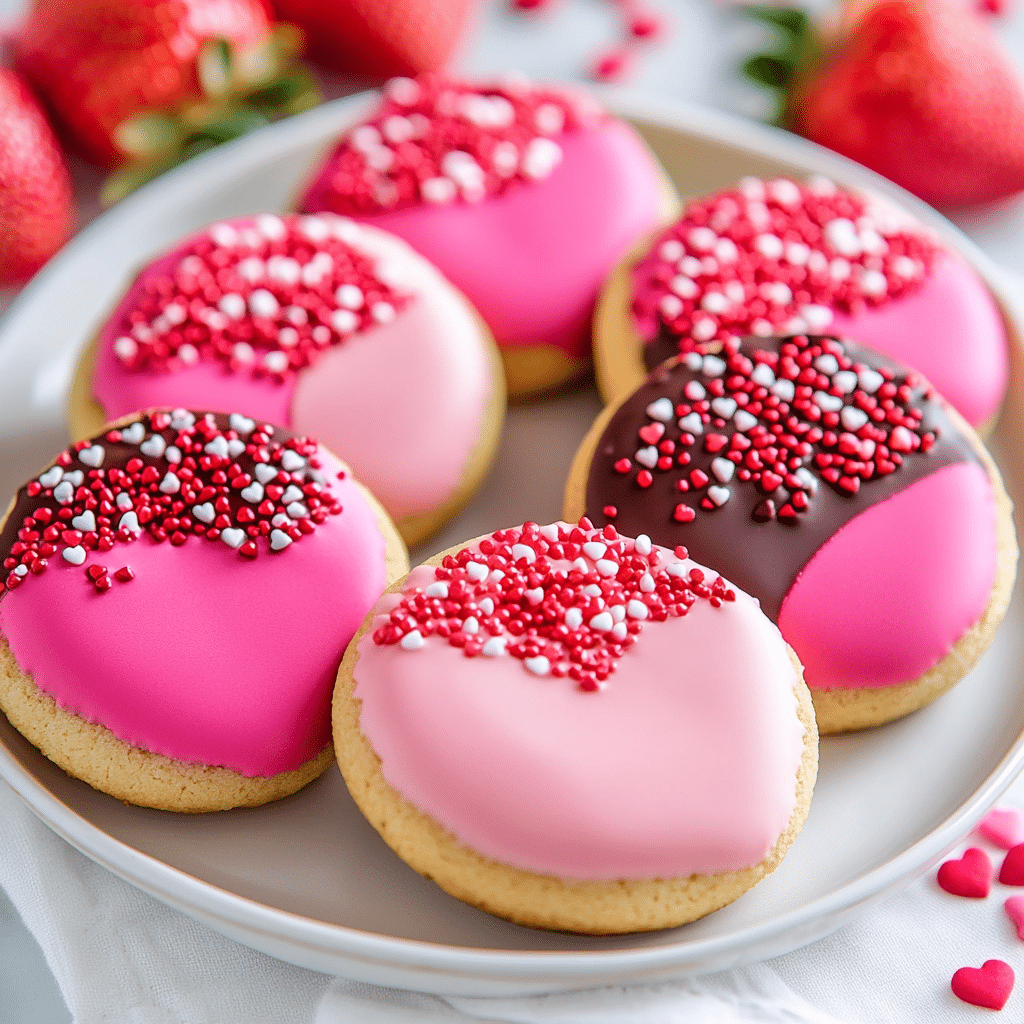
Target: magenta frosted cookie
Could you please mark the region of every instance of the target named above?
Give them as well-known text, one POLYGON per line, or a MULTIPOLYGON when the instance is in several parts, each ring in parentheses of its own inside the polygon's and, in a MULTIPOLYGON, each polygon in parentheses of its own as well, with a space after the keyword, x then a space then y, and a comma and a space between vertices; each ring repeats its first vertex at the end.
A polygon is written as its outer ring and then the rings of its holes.
POLYGON ((177 409, 122 421, 95 438, 75 444, 18 492, 0 533, 0 705, 17 728, 62 768, 120 799, 149 806, 194 811, 260 803, 291 793, 331 764, 330 702, 336 671, 345 647, 372 603, 407 567, 403 546, 386 515, 334 456, 309 438, 240 415, 206 414, 177 409))
POLYGON ((742 339, 714 354, 689 353, 659 366, 641 387, 599 417, 578 452, 566 489, 566 515, 584 513, 627 532, 645 532, 665 546, 680 544, 758 599, 802 660, 823 733, 876 724, 910 712, 957 683, 987 647, 1009 601, 1017 563, 1012 511, 996 467, 969 426, 913 371, 857 343, 826 336, 742 339))
POLYGON ((509 77, 494 83, 471 83, 428 74, 415 80, 402 78, 386 83, 380 103, 361 124, 351 127, 317 171, 298 203, 305 212, 328 210, 367 222, 400 236, 429 259, 470 299, 490 326, 504 357, 510 393, 519 396, 553 386, 581 371, 590 359, 592 309, 603 282, 623 253, 670 215, 675 200, 654 157, 630 126, 600 111, 585 96, 509 77))
POLYGON ((598 933, 667 928, 702 916, 734 900, 778 864, 806 816, 817 765, 817 734, 799 663, 755 601, 714 573, 640 535, 634 540, 583 521, 579 525, 527 523, 451 549, 417 568, 378 602, 345 655, 334 701, 335 742, 340 766, 357 804, 400 856, 454 895, 492 913, 532 926, 598 933))
POLYGON ((145 408, 183 406, 239 412, 315 436, 344 459, 387 509, 408 543, 415 543, 444 523, 469 499, 491 462, 504 416, 504 383, 492 339, 469 304, 437 271, 399 239, 340 217, 267 214, 216 223, 155 260, 141 272, 102 327, 80 365, 69 413, 74 436, 87 436, 107 421, 145 408))
POLYGON ((634 389, 654 366, 701 343, 722 342, 731 337, 795 334, 809 331, 850 337, 919 370, 974 427, 990 426, 998 412, 1007 384, 1008 354, 1004 320, 986 286, 962 257, 947 248, 907 214, 879 198, 856 195, 818 177, 806 185, 785 178, 769 181, 747 178, 737 186, 688 203, 679 221, 620 266, 607 288, 596 325, 595 343, 599 383, 607 400, 619 399, 634 389))

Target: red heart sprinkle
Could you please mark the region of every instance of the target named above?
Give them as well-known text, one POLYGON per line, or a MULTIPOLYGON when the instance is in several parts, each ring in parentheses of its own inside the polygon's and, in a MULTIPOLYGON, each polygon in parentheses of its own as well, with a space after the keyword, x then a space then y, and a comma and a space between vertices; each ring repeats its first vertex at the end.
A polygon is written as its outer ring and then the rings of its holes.
POLYGON ((937 879, 940 886, 950 894, 970 898, 985 898, 989 893, 992 874, 992 864, 987 854, 979 848, 968 848, 959 860, 951 860, 943 863, 938 870, 937 879))
POLYGON ((639 435, 644 442, 649 445, 654 445, 660 440, 665 431, 664 424, 658 422, 648 424, 638 430, 639 435))
POLYGON ((729 443, 729 438, 718 434, 708 434, 705 439, 705 447, 708 452, 715 453, 721 450, 725 445, 729 443))
POLYGON ((1008 851, 999 872, 999 881, 1005 885, 1024 886, 1024 844, 1018 844, 1008 851))
POLYGON ((981 968, 964 967, 955 972, 951 981, 952 992, 960 999, 970 1004, 995 1010, 1001 1010, 1011 994, 1015 979, 1013 969, 1004 961, 993 959, 985 962, 981 968))

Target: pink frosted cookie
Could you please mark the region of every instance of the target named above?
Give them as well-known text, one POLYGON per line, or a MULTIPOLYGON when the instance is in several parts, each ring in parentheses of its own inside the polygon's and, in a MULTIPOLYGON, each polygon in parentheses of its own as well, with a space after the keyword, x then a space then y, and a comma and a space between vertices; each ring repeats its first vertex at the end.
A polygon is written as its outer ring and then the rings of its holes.
POLYGON ((127 802, 168 809, 199 812, 262 803, 291 793, 321 773, 332 761, 329 706, 338 664, 346 645, 375 599, 408 568, 404 548, 385 513, 332 454, 307 438, 239 415, 193 413, 181 409, 124 419, 95 438, 75 444, 18 492, 0 532, 0 705, 17 729, 67 772, 127 802))
POLYGON ((607 401, 617 400, 635 389, 655 365, 700 345, 745 335, 766 336, 812 331, 845 335, 918 369, 975 428, 990 426, 998 411, 1007 385, 1008 355, 1004 321, 990 293, 971 267, 957 254, 946 249, 907 214, 881 200, 852 194, 819 177, 804 185, 784 178, 768 182, 747 178, 738 186, 689 203, 677 223, 619 266, 606 288, 595 324, 595 354, 600 387, 607 401))
POLYGON ((613 522, 622 532, 646 532, 664 546, 682 545, 757 598, 801 658, 822 733, 879 724, 914 710, 955 684, 985 650, 1008 605, 1017 556, 1010 504, 995 466, 970 427, 911 370, 863 346, 826 336, 742 339, 712 356, 693 352, 660 365, 639 389, 601 414, 578 451, 566 489, 566 515, 587 514, 598 523, 613 522))
POLYGON ((476 306, 498 340, 505 363, 510 395, 525 395, 559 384, 589 365, 592 309, 605 277, 627 249, 671 215, 676 200, 655 159, 631 127, 599 111, 585 96, 510 78, 494 84, 472 84, 432 75, 415 79, 397 78, 385 85, 381 103, 364 122, 349 129, 312 179, 298 205, 305 212, 328 210, 359 219, 402 237, 434 263, 476 306))
POLYGON ((408 544, 416 543, 450 518, 471 497, 493 458, 504 415, 504 383, 492 340, 472 309, 438 272, 400 240, 338 216, 262 215, 214 224, 151 263, 136 279, 82 359, 69 408, 73 436, 82 437, 98 431, 104 422, 143 408, 178 405, 240 412, 314 436, 340 455, 387 509, 408 544))
POLYGON ((596 531, 586 519, 577 526, 524 524, 453 548, 414 570, 377 603, 345 655, 334 701, 335 744, 342 773, 357 804, 402 859, 460 899, 521 924, 594 934, 668 928, 698 918, 734 900, 778 864, 806 817, 817 768, 817 736, 810 701, 795 657, 755 601, 685 555, 619 535, 612 526, 596 531))

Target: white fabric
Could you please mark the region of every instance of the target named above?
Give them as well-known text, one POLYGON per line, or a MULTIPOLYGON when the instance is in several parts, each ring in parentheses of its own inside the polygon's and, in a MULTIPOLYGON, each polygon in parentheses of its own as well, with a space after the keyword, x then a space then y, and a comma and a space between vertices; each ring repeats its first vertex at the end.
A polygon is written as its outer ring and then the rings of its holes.
MULTIPOLYGON (((1001 907, 1004 899, 1016 891, 995 882, 987 900, 965 900, 940 891, 932 871, 837 933, 807 948, 759 965, 675 983, 513 999, 441 998, 352 982, 293 967, 234 943, 132 888, 66 845, 34 817, 4 782, 0 786, 0 883, 42 949, 77 1024, 463 1024, 488 1020, 524 1024, 963 1024, 979 1020, 979 1011, 956 1000, 948 984, 954 970, 998 957, 1021 972, 1021 982, 1004 1010, 1005 1020, 1024 1020, 1024 946, 1001 907)), ((969 843, 988 849, 997 870, 1003 853, 976 836, 969 843)), ((1024 784, 1016 784, 1012 801, 1024 805, 1024 784)))

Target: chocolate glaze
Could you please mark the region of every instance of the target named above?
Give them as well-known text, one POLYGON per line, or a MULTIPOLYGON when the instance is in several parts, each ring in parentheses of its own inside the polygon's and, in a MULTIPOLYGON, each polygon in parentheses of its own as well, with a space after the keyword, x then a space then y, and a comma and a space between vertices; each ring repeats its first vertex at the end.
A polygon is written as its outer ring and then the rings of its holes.
MULTIPOLYGON (((701 503, 707 488, 681 493, 675 485, 695 468, 703 470, 717 484, 710 467, 716 454, 706 451, 703 436, 687 449, 693 459, 685 468, 674 465, 666 471, 652 469, 653 482, 646 490, 638 485, 635 452, 645 446, 637 431, 655 422, 645 409, 659 398, 668 397, 674 405, 692 404, 683 391, 691 380, 707 386, 711 378, 702 371, 689 369, 683 356, 663 363, 614 415, 597 445, 586 486, 586 514, 595 523, 611 522, 627 537, 645 533, 662 546, 684 545, 692 558, 722 573, 730 581, 759 599, 765 612, 775 620, 791 584, 816 551, 846 523, 863 511, 946 465, 979 461, 969 441, 951 422, 942 404, 911 370, 880 354, 844 339, 840 344, 854 364, 893 372, 896 386, 906 382, 914 390, 907 407, 921 410, 920 433, 934 433, 936 439, 930 450, 904 454, 901 466, 890 474, 863 481, 855 496, 825 481, 815 463, 816 454, 836 451, 816 443, 805 464, 818 482, 816 493, 809 495, 808 507, 791 522, 754 520, 755 509, 770 498, 778 510, 789 501, 792 492, 784 485, 766 495, 757 484, 734 478, 727 483, 732 495, 722 506, 707 510, 701 503), (696 511, 691 522, 675 522, 673 512, 681 501, 696 511), (633 462, 632 471, 620 474, 613 466, 624 457, 633 462), (602 510, 613 505, 618 514, 609 518, 602 510)), ((759 350, 776 353, 787 339, 746 338, 740 344, 740 353, 751 357, 759 350)), ((730 438, 738 431, 733 421, 717 419, 706 430, 730 438)), ((682 433, 675 415, 665 425, 664 439, 679 440, 682 433)), ((844 396, 844 406, 851 406, 856 393, 844 396)), ((724 457, 728 445, 717 454, 724 457)))

